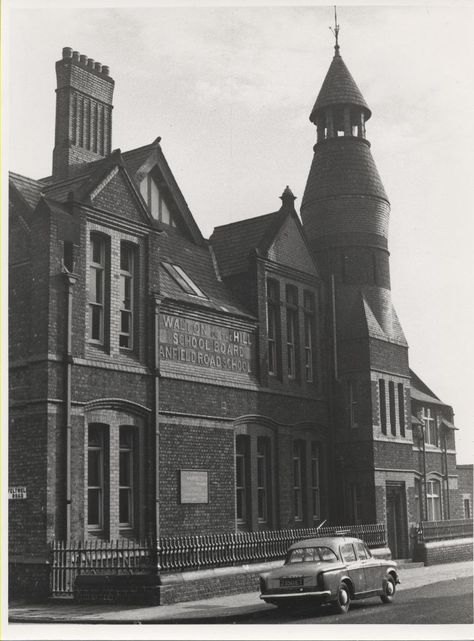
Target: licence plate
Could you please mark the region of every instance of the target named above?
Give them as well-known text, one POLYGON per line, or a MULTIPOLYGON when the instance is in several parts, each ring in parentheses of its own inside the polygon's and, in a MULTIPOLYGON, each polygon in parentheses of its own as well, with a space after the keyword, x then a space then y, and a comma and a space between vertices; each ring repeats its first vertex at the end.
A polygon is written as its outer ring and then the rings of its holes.
POLYGON ((303 578, 301 577, 293 577, 289 578, 281 578, 280 581, 280 587, 294 587, 303 586, 303 578))

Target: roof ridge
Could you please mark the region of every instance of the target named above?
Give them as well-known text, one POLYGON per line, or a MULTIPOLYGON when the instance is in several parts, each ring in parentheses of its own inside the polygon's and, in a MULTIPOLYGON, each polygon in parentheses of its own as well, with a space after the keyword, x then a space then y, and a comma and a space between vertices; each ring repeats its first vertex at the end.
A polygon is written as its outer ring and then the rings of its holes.
POLYGON ((277 211, 259 215, 248 218, 245 218, 238 221, 235 221, 214 227, 214 231, 221 229, 245 223, 256 220, 260 220, 266 217, 273 216, 277 214, 282 210, 277 210, 277 211))
POLYGON ((158 144, 161 139, 161 137, 159 137, 156 139, 151 143, 146 144, 136 148, 131 149, 127 151, 122 152, 122 155, 125 155, 140 151, 142 151, 149 148, 151 149, 157 146, 157 142, 158 140, 158 144))
POLYGON ((13 176, 27 180, 32 182, 36 182, 43 186, 40 179, 36 179, 23 175, 25 174, 20 174, 17 172, 16 172, 9 170, 9 176, 13 176))

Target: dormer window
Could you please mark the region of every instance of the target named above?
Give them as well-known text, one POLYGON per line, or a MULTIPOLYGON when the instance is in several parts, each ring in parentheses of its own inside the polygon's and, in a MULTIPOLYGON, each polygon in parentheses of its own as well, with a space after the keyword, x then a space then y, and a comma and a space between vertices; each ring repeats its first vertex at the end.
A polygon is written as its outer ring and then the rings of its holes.
POLYGON ((155 181, 149 173, 140 183, 140 191, 142 196, 147 204, 153 218, 165 224, 175 227, 176 225, 175 221, 155 181))
POLYGON ((185 292, 190 295, 197 296, 203 298, 207 298, 206 296, 192 280, 180 266, 171 264, 166 262, 162 262, 162 264, 165 268, 168 273, 173 279, 181 288, 185 292))

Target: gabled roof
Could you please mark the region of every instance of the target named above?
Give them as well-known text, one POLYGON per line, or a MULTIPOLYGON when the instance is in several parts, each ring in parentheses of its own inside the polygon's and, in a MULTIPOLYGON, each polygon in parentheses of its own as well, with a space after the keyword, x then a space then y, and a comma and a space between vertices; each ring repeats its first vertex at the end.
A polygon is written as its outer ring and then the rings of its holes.
POLYGON ((248 270, 248 263, 250 252, 255 251, 258 255, 267 256, 270 249, 286 221, 290 219, 294 221, 304 243, 308 248, 308 254, 313 261, 312 254, 307 242, 302 226, 294 207, 295 196, 287 185, 281 196, 282 204, 280 210, 267 214, 216 227, 210 239, 219 267, 221 274, 227 276, 242 273, 248 270))
POLYGON ((39 200, 44 187, 44 185, 39 181, 17 174, 13 172, 9 172, 10 183, 22 197, 25 202, 33 209, 35 208, 39 200))
POLYGON ((180 266, 204 294, 206 298, 196 296, 186 293, 169 274, 166 268, 160 263, 160 292, 163 298, 198 306, 221 312, 236 314, 251 319, 255 318, 236 299, 232 293, 218 277, 214 265, 209 245, 196 245, 191 241, 184 238, 173 227, 160 237, 160 261, 180 266))
POLYGON ((227 276, 247 271, 249 254, 251 250, 260 249, 269 243, 269 239, 274 237, 273 231, 280 227, 287 214, 279 211, 264 215, 247 219, 221 226, 215 228, 210 240, 216 256, 221 274, 227 276))
POLYGON ((146 173, 156 167, 160 175, 161 187, 165 186, 178 212, 185 229, 196 244, 205 245, 205 241, 177 184, 160 146, 159 136, 150 144, 122 153, 120 149, 115 150, 107 156, 89 163, 85 163, 74 168, 74 173, 71 177, 57 181, 51 175, 40 180, 35 180, 10 172, 10 181, 30 207, 34 209, 38 203, 42 192, 49 198, 59 202, 65 202, 72 191, 77 201, 88 197, 89 191, 94 188, 111 168, 118 165, 124 167, 129 177, 133 183, 137 198, 142 207, 147 208, 139 191, 139 182, 146 173))
POLYGON ((138 186, 140 181, 146 173, 156 168, 160 174, 160 178, 164 183, 178 209, 181 218, 187 231, 196 244, 205 244, 202 234, 173 175, 164 155, 160 145, 161 138, 157 137, 153 143, 124 153, 122 155, 127 170, 138 186))
POLYGON ((316 121, 317 112, 322 109, 329 106, 344 105, 353 105, 361 107, 365 110, 366 120, 370 118, 371 112, 352 76, 340 55, 337 52, 334 57, 324 80, 310 116, 312 122, 316 121))
POLYGON ((421 392, 439 401, 440 400, 434 393, 411 368, 410 373, 411 384, 412 388, 415 388, 421 392))
POLYGON ((410 379, 411 385, 410 394, 412 399, 420 402, 437 405, 446 406, 434 393, 419 377, 414 371, 410 369, 410 379))

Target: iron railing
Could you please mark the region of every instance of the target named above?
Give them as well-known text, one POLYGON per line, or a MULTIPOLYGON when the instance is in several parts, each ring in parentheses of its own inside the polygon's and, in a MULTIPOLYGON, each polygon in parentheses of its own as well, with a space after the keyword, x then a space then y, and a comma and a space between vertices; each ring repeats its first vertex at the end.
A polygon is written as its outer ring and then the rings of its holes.
POLYGON ((51 564, 50 569, 50 596, 61 596, 72 595, 75 580, 78 574, 132 574, 149 573, 156 568, 154 549, 152 541, 134 541, 126 539, 107 541, 94 539, 83 541, 52 541, 50 545, 51 564))
POLYGON ((380 547, 386 545, 385 525, 381 524, 364 524, 366 525, 327 527, 318 529, 310 528, 270 531, 228 533, 224 534, 175 537, 164 537, 160 539, 157 554, 158 569, 164 572, 189 570, 260 562, 283 559, 289 546, 296 541, 308 538, 334 535, 338 531, 343 531, 350 535, 365 540, 369 547, 380 547))
POLYGON ((426 521, 421 522, 419 526, 417 536, 419 541, 444 540, 458 538, 468 538, 473 536, 473 519, 458 519, 456 520, 426 521))
POLYGON ((386 532, 384 524, 364 524, 358 525, 266 531, 171 537, 161 537, 156 544, 150 540, 138 542, 124 539, 109 541, 98 540, 76 541, 53 541, 50 546, 51 556, 51 596, 72 595, 76 576, 80 574, 133 574, 157 572, 176 572, 237 565, 283 559, 289 546, 296 541, 313 537, 332 536, 338 531, 363 539, 370 548, 386 546, 386 532))

